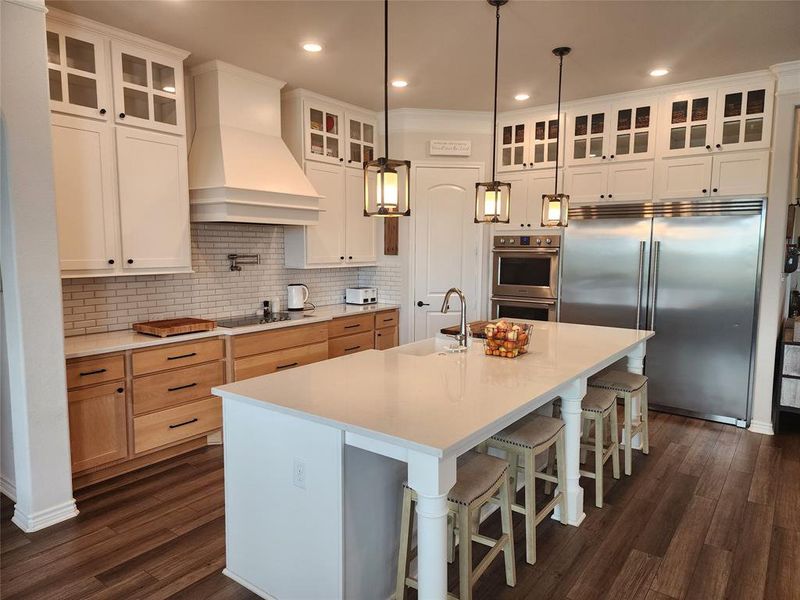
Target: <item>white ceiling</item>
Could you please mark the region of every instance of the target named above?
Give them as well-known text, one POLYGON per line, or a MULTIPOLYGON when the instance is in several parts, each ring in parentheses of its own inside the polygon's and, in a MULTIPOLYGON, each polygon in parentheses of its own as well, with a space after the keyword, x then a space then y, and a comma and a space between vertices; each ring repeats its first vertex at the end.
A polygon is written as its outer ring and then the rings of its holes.
MULTIPOLYGON (((565 62, 564 99, 575 99, 760 69, 781 62, 800 59, 800 1, 545 1, 511 0, 501 11, 500 111, 555 102, 557 63, 550 50, 563 44, 574 48, 565 62), (669 67, 672 73, 657 79, 647 75, 652 68, 669 67), (530 100, 518 103, 512 97, 521 91, 530 94, 530 100)), ((349 1, 119 0, 53 0, 48 4, 191 51, 189 65, 216 58, 287 81, 290 87, 303 87, 366 107, 381 109, 383 73, 382 2, 375 0, 349 1), (322 53, 308 54, 300 48, 304 41, 317 41, 325 47, 322 53)), ((390 107, 484 110, 491 109, 493 60, 494 10, 483 0, 418 1, 392 0, 390 7, 390 77, 409 80, 408 88, 390 91, 390 107)))

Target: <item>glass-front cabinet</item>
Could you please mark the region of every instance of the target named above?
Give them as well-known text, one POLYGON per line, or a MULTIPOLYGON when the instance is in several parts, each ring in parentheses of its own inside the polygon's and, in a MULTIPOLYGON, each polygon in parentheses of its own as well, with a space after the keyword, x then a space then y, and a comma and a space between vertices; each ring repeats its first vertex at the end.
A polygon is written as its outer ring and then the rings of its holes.
POLYGON ((363 169, 363 164, 376 158, 376 141, 377 124, 374 118, 356 113, 345 113, 347 138, 346 147, 347 159, 346 166, 353 168, 363 169))
POLYGON ((608 151, 607 157, 615 162, 626 160, 653 159, 655 151, 655 140, 657 100, 650 98, 643 98, 620 101, 614 104, 611 109, 611 118, 608 151))
POLYGON ((49 21, 47 25, 46 38, 48 61, 48 72, 50 107, 53 111, 106 120, 109 104, 107 96, 108 82, 106 63, 105 41, 101 37, 56 21, 49 21))
POLYGON ((610 153, 608 147, 608 132, 610 128, 610 108, 606 105, 596 105, 578 107, 568 113, 567 163, 575 165, 597 163, 607 159, 610 153))
POLYGON ((184 132, 183 81, 182 66, 181 62, 114 40, 112 44, 112 65, 114 88, 115 119, 117 123, 135 125, 172 133, 180 133, 184 132))
POLYGON ((305 158, 311 160, 334 163, 343 163, 345 154, 344 117, 343 111, 321 103, 308 100, 304 104, 305 158))
POLYGON ((662 156, 673 156, 707 152, 712 149, 713 134, 716 99, 716 90, 709 89, 677 94, 668 98, 663 102, 662 111, 660 138, 660 148, 662 156))
POLYGON ((770 143, 770 129, 772 117, 773 87, 772 81, 765 85, 762 81, 760 84, 732 86, 719 89, 717 97, 716 120, 714 132, 714 150, 737 150, 767 148, 770 143))
POLYGON ((524 119, 517 119, 498 123, 497 172, 520 170, 524 168, 529 164, 528 151, 528 145, 530 134, 530 123, 524 119))
POLYGON ((563 165, 564 150, 563 137, 560 148, 558 144, 559 131, 563 131, 564 113, 560 120, 556 113, 534 118, 531 122, 531 138, 528 166, 535 169, 555 167, 556 159, 556 152, 560 153, 559 162, 563 165))

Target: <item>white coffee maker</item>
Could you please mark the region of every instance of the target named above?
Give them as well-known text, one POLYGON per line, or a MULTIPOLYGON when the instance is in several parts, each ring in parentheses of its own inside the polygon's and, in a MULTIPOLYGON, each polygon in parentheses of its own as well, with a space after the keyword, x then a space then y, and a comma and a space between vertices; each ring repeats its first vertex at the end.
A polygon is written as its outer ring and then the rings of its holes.
POLYGON ((294 283, 287 286, 288 297, 287 308, 290 311, 300 311, 304 310, 309 298, 309 291, 307 285, 294 283))

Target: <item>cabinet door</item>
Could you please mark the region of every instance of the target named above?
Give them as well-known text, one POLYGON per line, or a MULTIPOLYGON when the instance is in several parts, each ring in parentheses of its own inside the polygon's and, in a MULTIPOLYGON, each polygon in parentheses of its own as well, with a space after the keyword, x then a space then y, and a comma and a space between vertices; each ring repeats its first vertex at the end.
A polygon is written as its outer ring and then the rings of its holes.
POLYGON ((319 220, 318 224, 306 226, 306 264, 311 265, 337 265, 345 263, 345 190, 344 169, 337 166, 308 161, 305 166, 306 175, 314 187, 321 196, 319 220))
POLYGON ((715 151, 726 150, 739 150, 765 148, 769 148, 772 117, 773 91, 774 84, 770 82, 766 84, 757 84, 746 86, 727 87, 719 90, 718 95, 714 142, 715 151))
POLYGON ((640 201, 650 201, 653 196, 653 184, 654 170, 652 161, 613 163, 608 166, 607 198, 611 201, 617 202, 640 201))
POLYGON ((721 196, 766 195, 768 184, 769 150, 753 151, 752 152, 726 153, 714 156, 711 180, 711 197, 721 196))
POLYGON ((610 159, 617 162, 627 160, 652 159, 655 153, 655 134, 656 126, 657 100, 652 98, 642 98, 642 99, 619 102, 612 106, 611 114, 610 145, 608 149, 610 159))
POLYGON ((73 473, 81 471, 127 457, 127 437, 126 404, 123 381, 70 391, 68 395, 70 439, 72 468, 73 473))
POLYGON ((181 62, 170 57, 149 52, 136 46, 130 45, 114 40, 112 44, 112 63, 115 115, 116 122, 179 134, 184 134, 183 70, 181 62))
POLYGON ((716 97, 716 90, 709 89, 684 93, 680 93, 665 99, 660 111, 659 144, 661 156, 677 156, 690 154, 707 153, 711 148, 714 132, 714 121, 716 97))
POLYGON ((568 113, 567 150, 567 164, 582 165, 601 162, 607 159, 608 151, 609 109, 606 105, 580 107, 568 113))
POLYGON ((121 227, 123 268, 127 271, 160 268, 190 268, 190 247, 187 157, 184 138, 119 126, 116 131, 118 181, 121 227))
POLYGON ((654 188, 654 198, 658 200, 693 198, 700 198, 710 195, 712 160, 711 156, 690 157, 658 160, 656 166, 656 174, 654 188))
POLYGON ((530 135, 530 126, 526 121, 521 120, 498 123, 498 134, 497 171, 501 172, 519 170, 525 167, 529 161, 527 149, 530 135))
POLYGON ((55 187, 60 264, 62 271, 83 270, 112 270, 119 259, 117 255, 117 222, 115 189, 113 183, 114 163, 114 153, 109 125, 98 121, 53 113, 51 120, 53 155, 53 170, 55 187))
MULTIPOLYGON (((527 228, 530 229, 542 228, 541 220, 542 218, 542 196, 546 194, 554 194, 555 174, 551 171, 534 172, 529 174, 527 212, 527 228)), ((559 168, 559 189, 564 189, 564 170, 559 168)))
POLYGON ((384 350, 396 347, 399 343, 398 326, 392 326, 394 327, 381 328, 375 330, 375 338, 374 349, 379 350, 384 350))
POLYGON ((555 168, 556 152, 560 153, 559 161, 563 166, 564 148, 564 141, 563 136, 565 117, 563 112, 560 119, 555 113, 533 119, 531 126, 532 130, 532 139, 530 147, 529 166, 536 169, 555 168), (561 143, 557 150, 558 137, 560 132, 562 133, 561 143))
POLYGON ((347 160, 346 165, 351 168, 363 170, 363 163, 375 160, 376 128, 377 122, 372 118, 363 115, 347 113, 345 116, 347 125, 346 129, 347 137, 346 151, 347 155, 347 160))
POLYGON ((362 264, 376 262, 376 228, 378 223, 383 221, 382 218, 364 216, 364 170, 347 169, 345 175, 345 210, 346 262, 362 264))
POLYGON ((106 66, 106 42, 98 35, 50 19, 47 24, 46 38, 48 55, 48 72, 50 103, 51 110, 102 120, 106 120, 110 105, 108 101, 109 82, 106 66))
POLYGON ((574 167, 566 169, 565 193, 569 195, 571 204, 584 203, 592 203, 604 201, 607 187, 608 167, 605 165, 589 165, 591 166, 574 167))
POLYGON ((304 107, 305 157, 310 160, 341 164, 344 160, 344 142, 345 136, 343 135, 344 119, 343 112, 336 108, 315 101, 305 100, 304 107))
POLYGON ((494 226, 494 232, 501 233, 524 230, 527 220, 528 178, 528 174, 520 172, 502 176, 502 180, 511 184, 510 202, 509 209, 509 223, 499 223, 494 226))

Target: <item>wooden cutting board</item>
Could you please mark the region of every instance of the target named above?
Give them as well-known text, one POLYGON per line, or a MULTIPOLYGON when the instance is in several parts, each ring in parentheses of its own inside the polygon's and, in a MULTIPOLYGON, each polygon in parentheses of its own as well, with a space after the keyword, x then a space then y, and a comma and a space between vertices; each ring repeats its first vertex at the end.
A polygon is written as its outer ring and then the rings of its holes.
MULTIPOLYGON (((484 327, 491 322, 487 321, 477 321, 469 323, 469 326, 472 332, 472 337, 481 339, 485 338, 484 327)), ((440 330, 441 333, 447 335, 457 335, 460 330, 460 325, 455 325, 453 326, 447 327, 440 330)))
POLYGON ((216 326, 216 322, 212 320, 193 318, 177 318, 175 319, 170 319, 136 323, 131 326, 133 330, 143 334, 151 335, 161 337, 165 337, 182 334, 213 330, 216 326))

